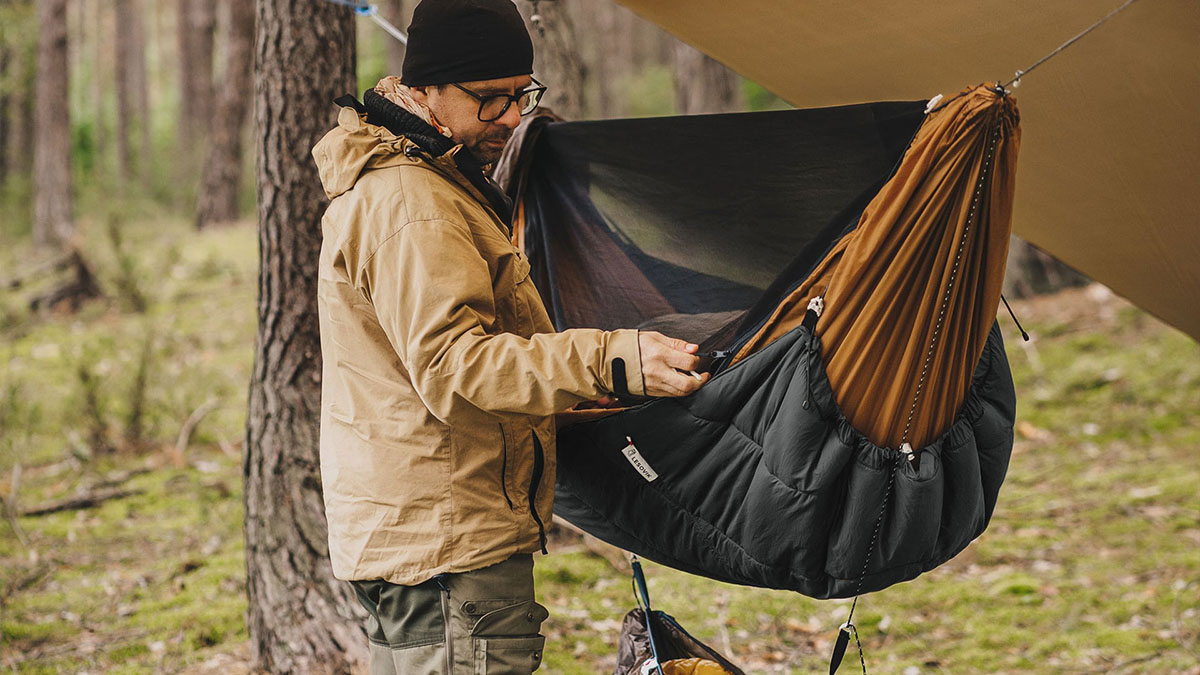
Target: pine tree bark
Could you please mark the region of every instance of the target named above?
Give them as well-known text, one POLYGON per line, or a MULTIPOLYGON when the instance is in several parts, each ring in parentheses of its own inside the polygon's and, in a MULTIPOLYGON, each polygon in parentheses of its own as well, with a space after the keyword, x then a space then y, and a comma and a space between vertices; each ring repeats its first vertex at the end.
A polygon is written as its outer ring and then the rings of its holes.
POLYGON ((334 3, 256 0, 255 110, 260 258, 259 324, 250 394, 244 467, 248 610, 247 624, 257 665, 275 673, 342 673, 366 663, 367 646, 359 609, 349 585, 332 577, 318 463, 320 351, 316 305, 316 269, 321 240, 320 219, 326 203, 310 152, 316 141, 335 124, 337 110, 331 100, 355 87, 353 13, 334 3))
POLYGON ((71 140, 68 103, 67 0, 37 0, 38 26, 36 101, 33 192, 34 196, 33 238, 36 245, 63 249, 73 234, 71 167, 71 140))
POLYGON ((745 104, 738 76, 722 64, 683 42, 677 42, 674 51, 676 112, 680 114, 692 114, 734 112, 744 110, 745 104))
POLYGON ((234 221, 238 215, 238 195, 242 174, 242 148, 243 132, 248 120, 250 93, 253 87, 254 5, 246 0, 226 0, 228 21, 226 36, 224 77, 209 132, 209 153, 204 166, 195 220, 195 224, 199 229, 209 224, 234 221))

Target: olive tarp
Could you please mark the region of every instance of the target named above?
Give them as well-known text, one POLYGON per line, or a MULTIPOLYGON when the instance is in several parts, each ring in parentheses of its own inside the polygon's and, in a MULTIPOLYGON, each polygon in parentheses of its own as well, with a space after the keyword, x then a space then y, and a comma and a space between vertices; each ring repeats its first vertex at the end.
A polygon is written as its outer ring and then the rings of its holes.
POLYGON ((1015 396, 995 318, 1007 247, 1019 130, 1013 99, 982 85, 962 92, 926 116, 926 101, 865 104, 816 110, 576 123, 527 122, 496 173, 517 201, 516 237, 529 255, 535 280, 557 327, 657 328, 725 353, 709 365, 714 379, 690 398, 651 401, 559 431, 557 513, 603 540, 679 569, 741 584, 792 589, 816 597, 847 596, 910 579, 957 554, 987 526, 1011 451, 1015 396), (826 297, 824 314, 806 309, 815 295, 826 297), (915 462, 900 451, 903 442, 913 445, 915 462))

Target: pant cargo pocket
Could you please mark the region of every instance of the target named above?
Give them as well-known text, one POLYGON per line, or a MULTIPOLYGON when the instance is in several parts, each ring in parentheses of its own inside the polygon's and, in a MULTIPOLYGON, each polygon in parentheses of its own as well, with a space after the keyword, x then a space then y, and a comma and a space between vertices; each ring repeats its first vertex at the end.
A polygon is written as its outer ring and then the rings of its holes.
POLYGON ((542 623, 549 615, 545 607, 531 600, 494 599, 490 600, 473 600, 463 603, 462 610, 470 622, 472 642, 474 651, 474 675, 526 675, 537 669, 541 662, 545 639, 539 632, 542 623))
POLYGON ((476 638, 474 642, 475 648, 475 675, 525 675, 538 669, 541 663, 545 640, 544 636, 538 635, 531 637, 510 637, 476 638))

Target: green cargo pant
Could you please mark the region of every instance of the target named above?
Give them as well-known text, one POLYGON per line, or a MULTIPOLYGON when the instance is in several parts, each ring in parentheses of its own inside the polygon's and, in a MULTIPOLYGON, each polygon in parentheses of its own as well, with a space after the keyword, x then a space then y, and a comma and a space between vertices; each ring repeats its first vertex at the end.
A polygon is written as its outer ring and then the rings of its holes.
POLYGON ((415 586, 401 586, 380 580, 351 582, 359 599, 370 615, 367 628, 371 654, 371 675, 525 675, 537 670, 541 662, 545 638, 539 634, 540 625, 548 616, 548 611, 534 600, 532 555, 522 554, 487 568, 454 574, 445 574, 415 586))

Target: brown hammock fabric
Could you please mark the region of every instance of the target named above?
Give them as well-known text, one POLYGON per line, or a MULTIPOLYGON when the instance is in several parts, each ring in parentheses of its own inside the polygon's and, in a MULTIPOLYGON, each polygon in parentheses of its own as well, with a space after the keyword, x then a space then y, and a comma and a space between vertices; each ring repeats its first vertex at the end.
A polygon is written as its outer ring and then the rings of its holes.
POLYGON ((850 422, 878 446, 897 448, 904 442, 920 448, 950 426, 964 399, 999 304, 1010 232, 1016 162, 1020 138, 1019 117, 1014 99, 984 85, 967 90, 927 116, 894 175, 868 205, 857 228, 838 243, 810 275, 776 310, 771 320, 736 353, 735 361, 759 350, 801 323, 811 297, 824 295, 824 311, 817 325, 823 358, 839 407, 850 422))

